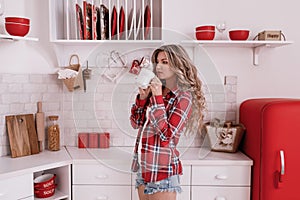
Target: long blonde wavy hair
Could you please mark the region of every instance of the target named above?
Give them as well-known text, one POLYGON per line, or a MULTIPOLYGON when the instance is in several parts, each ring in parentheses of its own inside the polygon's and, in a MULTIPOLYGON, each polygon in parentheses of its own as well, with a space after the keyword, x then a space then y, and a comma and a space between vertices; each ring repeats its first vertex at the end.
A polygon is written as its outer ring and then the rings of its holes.
POLYGON ((197 68, 196 67, 191 60, 186 51, 181 45, 170 44, 168 45, 164 45, 160 47, 153 52, 151 60, 154 65, 154 73, 156 68, 157 58, 158 54, 163 51, 166 55, 170 66, 177 76, 178 85, 181 90, 187 90, 191 92, 193 97, 192 114, 188 121, 186 126, 185 133, 193 133, 197 127, 197 132, 201 133, 201 130, 203 125, 204 111, 206 106, 205 103, 205 98, 202 89, 202 83, 198 76, 197 68))

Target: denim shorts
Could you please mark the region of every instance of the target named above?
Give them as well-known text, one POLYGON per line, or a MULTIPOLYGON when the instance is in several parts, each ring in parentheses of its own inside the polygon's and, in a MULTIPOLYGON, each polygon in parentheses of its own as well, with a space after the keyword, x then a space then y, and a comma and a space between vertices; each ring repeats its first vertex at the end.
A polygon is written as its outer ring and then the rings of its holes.
POLYGON ((137 189, 140 185, 144 185, 145 187, 144 193, 147 194, 153 194, 159 192, 172 192, 181 193, 182 191, 182 189, 180 185, 180 179, 179 175, 174 175, 168 178, 164 179, 160 181, 154 182, 145 183, 144 179, 142 177, 140 172, 137 173, 136 182, 136 187, 137 189))

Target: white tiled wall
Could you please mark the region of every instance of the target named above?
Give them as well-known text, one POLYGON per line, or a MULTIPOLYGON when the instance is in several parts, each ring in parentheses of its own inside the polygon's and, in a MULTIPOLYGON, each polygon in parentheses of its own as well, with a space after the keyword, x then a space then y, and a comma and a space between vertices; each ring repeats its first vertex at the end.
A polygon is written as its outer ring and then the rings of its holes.
POLYGON ((0 74, 0 146, 0 156, 5 155, 9 153, 9 141, 8 136, 6 130, 5 120, 5 116, 9 115, 24 114, 33 114, 37 112, 37 102, 42 100, 43 104, 43 111, 45 112, 45 116, 54 115, 61 115, 62 111, 63 93, 63 87, 61 83, 57 79, 57 75, 42 75, 34 74, 36 75, 22 74, 0 74))
MULTIPOLYGON (((137 90, 130 75, 123 75, 114 81, 107 79, 102 73, 95 70, 91 79, 87 81, 87 89, 85 93, 83 90, 76 90, 73 92, 68 92, 62 81, 57 79, 57 75, 48 75, 10 74, 0 74, 0 156, 9 154, 9 142, 6 130, 5 120, 5 116, 19 114, 36 113, 37 109, 37 102, 42 101, 46 121, 48 115, 60 115, 59 122, 61 129, 61 144, 75 146, 77 145, 77 134, 80 132, 109 132, 111 137, 111 146, 133 146, 135 142, 135 137, 136 131, 131 128, 129 122, 129 109, 135 97, 137 90)), ((226 120, 236 121, 236 93, 237 77, 233 76, 225 76, 224 85, 205 85, 204 89, 207 102, 207 112, 205 116, 206 121, 216 117, 226 120)), ((180 145, 199 145, 201 141, 200 137, 183 136, 180 145)))

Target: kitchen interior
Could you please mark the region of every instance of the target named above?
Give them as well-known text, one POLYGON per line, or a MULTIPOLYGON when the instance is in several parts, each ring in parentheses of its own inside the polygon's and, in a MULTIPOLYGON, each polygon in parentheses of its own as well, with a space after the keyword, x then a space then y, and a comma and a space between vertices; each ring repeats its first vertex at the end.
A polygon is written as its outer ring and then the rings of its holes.
POLYGON ((204 121, 208 122, 218 119, 223 123, 228 121, 246 126, 239 144, 234 151, 214 149, 211 145, 211 139, 208 134, 181 135, 179 146, 184 170, 181 182, 183 191, 177 198, 183 200, 192 199, 265 200, 296 199, 295 189, 297 176, 293 157, 297 146, 291 136, 280 134, 280 132, 294 133, 286 127, 297 127, 299 90, 298 66, 300 62, 297 58, 297 36, 299 35, 297 2, 252 1, 247 3, 234 0, 223 1, 201 1, 191 0, 187 2, 176 0, 91 0, 87 2, 97 6, 104 5, 108 8, 109 29, 105 39, 83 39, 78 27, 76 4, 83 8, 83 0, 62 1, 56 0, 0 0, 0 130, 0 199, 133 199, 138 199, 135 188, 135 174, 130 172, 130 167, 136 131, 130 127, 129 116, 129 109, 137 93, 134 75, 129 72, 134 60, 149 59, 153 50, 163 44, 172 43, 181 44, 187 51, 197 67, 207 102, 207 110, 204 121), (7 31, 5 17, 18 16, 30 19, 30 30, 25 36, 12 36, 7 31), (210 40, 197 39, 195 28, 202 25, 215 25, 214 37, 210 40), (232 40, 229 36, 230 30, 249 30, 249 36, 244 40, 232 40), (280 40, 258 40, 258 34, 264 31, 275 31, 280 36, 280 40), (264 158, 274 157, 271 170, 259 169, 264 158), (75 69, 79 73, 72 79, 60 79, 58 75, 67 75, 65 69, 75 69), (13 137, 11 132, 25 133, 27 140, 13 137), (121 32, 120 18, 124 16, 124 22, 125 32, 121 32), (14 145, 22 145, 22 150, 12 151, 14 145), (270 141, 277 141, 275 147, 271 147, 270 141), (269 181, 263 181, 262 176, 270 177, 269 181), (21 128, 24 120, 29 127, 21 128), (268 134, 277 137, 266 138, 268 134), (261 136, 259 132, 264 132, 266 136, 261 136), (123 33, 114 35, 113 31, 123 33), (266 128, 261 128, 264 121, 266 128), (218 25, 223 25, 224 31, 218 25), (257 120, 266 116, 262 121, 257 120), (279 146, 280 142, 286 146, 279 146), (47 180, 46 184, 39 184, 47 180))

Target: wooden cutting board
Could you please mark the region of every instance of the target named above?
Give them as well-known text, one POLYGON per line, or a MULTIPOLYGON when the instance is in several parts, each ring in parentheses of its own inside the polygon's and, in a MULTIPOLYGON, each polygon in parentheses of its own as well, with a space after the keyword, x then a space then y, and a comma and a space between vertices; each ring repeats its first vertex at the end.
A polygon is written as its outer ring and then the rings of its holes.
POLYGON ((38 139, 35 126, 34 115, 32 114, 25 114, 23 115, 18 115, 6 116, 6 120, 7 130, 8 133, 11 152, 11 157, 15 158, 16 157, 26 156, 28 155, 35 154, 39 153, 39 150, 38 139))

